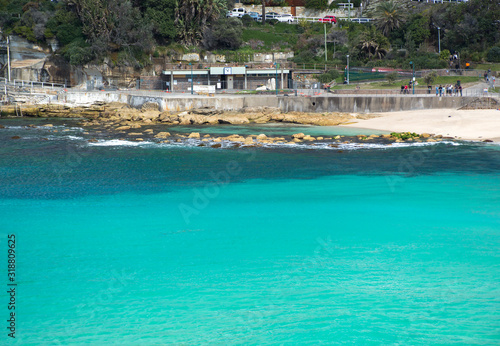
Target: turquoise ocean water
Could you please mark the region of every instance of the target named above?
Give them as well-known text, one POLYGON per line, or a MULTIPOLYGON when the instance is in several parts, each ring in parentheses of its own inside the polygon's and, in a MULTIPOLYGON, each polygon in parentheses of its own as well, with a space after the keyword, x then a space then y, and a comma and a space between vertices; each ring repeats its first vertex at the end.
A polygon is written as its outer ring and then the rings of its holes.
MULTIPOLYGON (((5 259, 0 274, 7 290, 7 235, 16 235, 16 340, 7 337, 8 295, 4 295, 0 310, 1 344, 38 345, 282 345, 358 344, 363 345, 499 345, 500 333, 500 145, 462 142, 407 146, 345 146, 340 149, 281 146, 270 148, 219 148, 120 141, 102 135, 97 143, 87 143, 83 130, 69 121, 54 122, 55 128, 26 128, 27 120, 1 120, 6 129, 0 129, 0 258, 5 259)), ((262 126, 250 133, 278 134, 301 132, 319 135, 319 128, 262 126)), ((235 127, 204 128, 207 133, 234 132, 235 127)), ((327 128, 328 135, 347 130, 327 128)))

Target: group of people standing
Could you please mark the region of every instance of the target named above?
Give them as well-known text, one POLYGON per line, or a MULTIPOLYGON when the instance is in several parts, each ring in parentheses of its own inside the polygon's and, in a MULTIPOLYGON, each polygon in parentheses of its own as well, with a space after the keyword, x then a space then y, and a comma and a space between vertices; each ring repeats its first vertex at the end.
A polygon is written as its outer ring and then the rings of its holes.
POLYGON ((412 88, 414 82, 415 84, 416 87, 418 84, 415 80, 415 82, 412 81, 410 80, 409 84, 401 85, 401 89, 400 93, 403 94, 408 94, 412 88))
POLYGON ((453 85, 451 84, 443 86, 441 85, 435 87, 436 92, 436 96, 462 96, 462 86, 457 83, 458 84, 453 85))

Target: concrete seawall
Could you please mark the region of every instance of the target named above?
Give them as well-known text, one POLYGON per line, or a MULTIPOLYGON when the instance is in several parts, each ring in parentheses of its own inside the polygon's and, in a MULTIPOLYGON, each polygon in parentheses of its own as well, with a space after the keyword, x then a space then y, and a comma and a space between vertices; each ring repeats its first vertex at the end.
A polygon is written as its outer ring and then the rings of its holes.
POLYGON ((471 97, 436 97, 434 96, 386 95, 384 96, 344 96, 310 97, 303 98, 293 97, 286 97, 280 98, 279 107, 286 112, 294 111, 301 112, 347 112, 362 113, 385 112, 426 109, 459 108, 475 99, 471 97))
POLYGON ((443 97, 411 95, 331 95, 312 97, 306 97, 263 95, 224 95, 208 96, 184 94, 178 95, 154 92, 147 94, 116 92, 69 92, 58 96, 58 101, 67 103, 82 104, 89 104, 97 102, 119 102, 126 103, 133 107, 138 108, 148 102, 158 103, 161 111, 181 111, 205 107, 228 111, 240 111, 247 107, 278 107, 285 112, 295 111, 300 112, 343 112, 366 113, 399 111, 424 109, 459 108, 472 101, 474 97, 443 97))

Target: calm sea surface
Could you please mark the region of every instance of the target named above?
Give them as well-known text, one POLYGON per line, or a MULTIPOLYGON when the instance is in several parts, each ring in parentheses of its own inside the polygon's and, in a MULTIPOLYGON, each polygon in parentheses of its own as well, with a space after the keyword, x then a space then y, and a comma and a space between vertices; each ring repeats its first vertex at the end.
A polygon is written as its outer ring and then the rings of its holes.
MULTIPOLYGON (((25 128, 28 123, 44 124, 48 120, 3 119, 0 131, 0 247, 2 290, 7 292, 7 235, 16 235, 15 339, 8 338, 9 296, 4 293, 0 307, 0 344, 39 345, 275 345, 357 344, 362 345, 427 345, 431 344, 500 345, 500 145, 460 142, 392 146, 371 144, 311 147, 283 145, 264 148, 198 148, 196 140, 176 145, 118 140, 105 133, 87 134, 71 120, 50 120, 54 127, 25 128), (91 136, 99 140, 94 143, 86 142, 91 136)), ((283 135, 301 132, 318 135, 373 133, 368 130, 287 126, 256 126, 250 129, 238 127, 197 128, 197 132, 283 135)), ((170 131, 191 132, 178 126, 170 131)))

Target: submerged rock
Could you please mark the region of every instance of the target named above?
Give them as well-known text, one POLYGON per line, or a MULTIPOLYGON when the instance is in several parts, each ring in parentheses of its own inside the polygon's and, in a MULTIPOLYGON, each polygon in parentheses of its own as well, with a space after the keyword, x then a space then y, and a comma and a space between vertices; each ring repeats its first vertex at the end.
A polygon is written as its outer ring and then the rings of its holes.
POLYGON ((121 126, 114 129, 118 131, 127 130, 131 128, 131 126, 130 126, 121 126))
POLYGON ((303 139, 305 137, 304 133, 296 133, 298 134, 293 134, 292 137, 294 139, 303 139))
POLYGON ((153 137, 158 138, 159 138, 163 139, 168 137, 172 135, 168 132, 160 132, 153 137))

